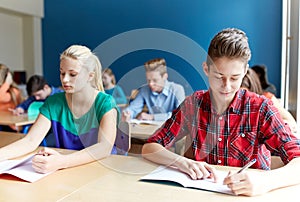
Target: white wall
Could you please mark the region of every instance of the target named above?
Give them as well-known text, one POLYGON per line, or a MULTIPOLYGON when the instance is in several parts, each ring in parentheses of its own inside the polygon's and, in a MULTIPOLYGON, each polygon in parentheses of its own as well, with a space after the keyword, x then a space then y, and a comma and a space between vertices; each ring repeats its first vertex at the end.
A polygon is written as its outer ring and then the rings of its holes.
POLYGON ((27 73, 27 78, 33 74, 42 74, 42 49, 41 26, 41 20, 44 15, 44 0, 0 0, 0 47, 0 62, 6 64, 13 71, 17 70, 20 71, 25 70, 27 73))

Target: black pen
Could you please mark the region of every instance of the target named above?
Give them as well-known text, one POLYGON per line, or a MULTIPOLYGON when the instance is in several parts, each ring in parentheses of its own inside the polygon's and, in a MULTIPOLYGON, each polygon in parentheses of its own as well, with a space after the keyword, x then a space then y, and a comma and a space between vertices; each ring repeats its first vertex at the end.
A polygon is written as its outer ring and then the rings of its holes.
POLYGON ((241 173, 243 171, 247 169, 251 166, 256 162, 256 159, 255 158, 253 159, 241 168, 237 173, 241 173))

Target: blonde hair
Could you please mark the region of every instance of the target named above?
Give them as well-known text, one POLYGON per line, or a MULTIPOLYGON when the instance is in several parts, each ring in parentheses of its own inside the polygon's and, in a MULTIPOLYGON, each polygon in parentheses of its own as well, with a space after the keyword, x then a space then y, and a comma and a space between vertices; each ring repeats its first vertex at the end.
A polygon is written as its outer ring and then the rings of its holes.
POLYGON ((104 91, 101 72, 102 68, 99 58, 88 48, 86 46, 78 45, 72 45, 63 52, 60 56, 60 60, 61 60, 68 57, 78 61, 82 67, 86 68, 89 72, 94 72, 94 78, 92 82, 91 83, 93 87, 100 91, 104 91))
POLYGON ((145 63, 144 64, 144 65, 146 72, 152 71, 156 71, 160 72, 161 77, 163 74, 167 73, 166 63, 165 59, 161 58, 157 58, 155 59, 150 60, 145 63))
MULTIPOLYGON (((11 98, 12 100, 15 105, 17 105, 23 100, 20 98, 18 98, 14 90, 15 89, 19 89, 16 83, 14 81, 10 86, 8 90, 9 94, 10 92, 11 98)), ((8 73, 9 73, 9 69, 6 65, 2 64, 0 64, 0 86, 4 83, 8 73)))
POLYGON ((111 81, 113 85, 114 84, 115 86, 116 82, 115 76, 113 72, 110 68, 106 68, 104 69, 102 74, 106 73, 107 74, 111 77, 111 81))

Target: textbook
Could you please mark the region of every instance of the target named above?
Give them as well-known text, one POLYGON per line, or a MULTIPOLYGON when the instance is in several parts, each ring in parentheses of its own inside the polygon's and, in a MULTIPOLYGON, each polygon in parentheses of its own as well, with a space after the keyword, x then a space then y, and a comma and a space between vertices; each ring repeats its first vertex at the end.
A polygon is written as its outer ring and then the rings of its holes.
POLYGON ((20 160, 7 160, 0 162, 0 179, 2 174, 7 174, 15 176, 25 181, 30 182, 34 182, 50 174, 51 172, 45 174, 36 172, 32 167, 32 159, 34 155, 30 155, 20 160))
POLYGON ((157 125, 159 126, 163 124, 165 122, 161 121, 147 120, 141 120, 135 119, 131 119, 130 122, 132 124, 138 124, 153 125, 157 125))
POLYGON ((191 179, 188 175, 180 171, 173 168, 163 166, 159 166, 159 167, 150 173, 139 179, 142 181, 163 181, 174 182, 184 187, 189 188, 193 188, 198 189, 215 192, 227 194, 232 195, 234 195, 232 191, 225 185, 223 185, 223 181, 226 176, 227 176, 228 172, 222 171, 217 171, 217 174, 219 178, 218 182, 215 182, 211 179, 205 179, 195 180, 191 179))

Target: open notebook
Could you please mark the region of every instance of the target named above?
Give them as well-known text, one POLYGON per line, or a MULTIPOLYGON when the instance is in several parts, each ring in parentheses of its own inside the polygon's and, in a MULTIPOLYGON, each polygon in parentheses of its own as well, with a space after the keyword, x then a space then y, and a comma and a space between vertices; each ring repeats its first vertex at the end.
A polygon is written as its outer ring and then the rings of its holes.
POLYGON ((34 182, 50 174, 52 172, 46 174, 38 173, 32 168, 32 162, 31 162, 34 155, 30 155, 30 156, 24 158, 20 160, 8 160, 0 162, 0 177, 1 179, 1 174, 9 174, 17 177, 28 182, 34 182))
POLYGON ((223 171, 217 171, 217 174, 219 178, 218 182, 214 183, 212 179, 207 179, 195 180, 191 179, 188 175, 178 170, 169 167, 161 166, 156 169, 147 175, 141 178, 140 180, 145 181, 165 181, 174 182, 179 184, 184 187, 188 188, 192 188, 210 191, 216 192, 233 195, 233 192, 225 185, 223 185, 223 181, 225 177, 226 177, 228 173, 223 171))

